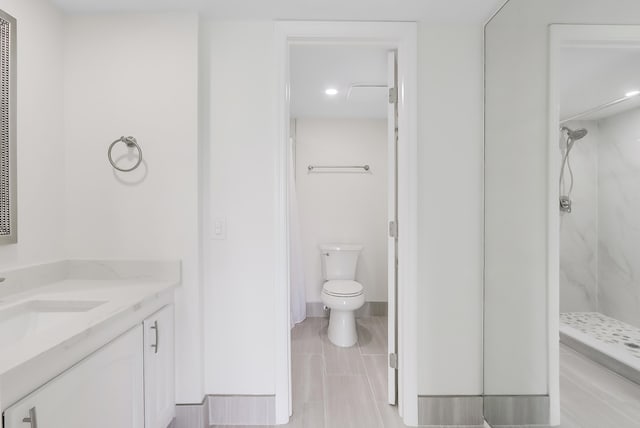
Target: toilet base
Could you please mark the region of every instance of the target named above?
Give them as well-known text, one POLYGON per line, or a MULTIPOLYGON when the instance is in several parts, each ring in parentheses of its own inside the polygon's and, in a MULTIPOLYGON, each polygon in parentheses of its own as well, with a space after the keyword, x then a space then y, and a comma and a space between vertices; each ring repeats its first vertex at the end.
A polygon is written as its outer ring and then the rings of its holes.
POLYGON ((352 310, 345 311, 332 308, 330 312, 328 331, 328 339, 335 345, 341 347, 350 347, 356 344, 358 340, 355 319, 355 312, 352 310))

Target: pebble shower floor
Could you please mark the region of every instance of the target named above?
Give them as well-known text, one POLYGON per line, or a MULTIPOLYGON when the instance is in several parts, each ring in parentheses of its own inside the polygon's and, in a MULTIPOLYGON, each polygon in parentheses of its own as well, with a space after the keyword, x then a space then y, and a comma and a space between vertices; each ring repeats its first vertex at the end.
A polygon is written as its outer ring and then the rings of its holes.
POLYGON ((569 312, 560 314, 560 320, 561 324, 571 327, 589 336, 598 341, 615 347, 617 351, 625 353, 639 359, 640 361, 640 329, 628 324, 597 312, 569 312))

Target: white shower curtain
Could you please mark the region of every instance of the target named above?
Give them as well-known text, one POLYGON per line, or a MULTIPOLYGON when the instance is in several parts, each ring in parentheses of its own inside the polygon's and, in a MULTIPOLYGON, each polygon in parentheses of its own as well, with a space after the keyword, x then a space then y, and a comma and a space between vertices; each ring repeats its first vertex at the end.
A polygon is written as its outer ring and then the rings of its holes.
POLYGON ((289 192, 290 244, 290 278, 291 326, 304 321, 306 317, 306 299, 305 282, 303 266, 302 248, 299 219, 295 181, 295 169, 294 140, 292 138, 289 153, 289 192))

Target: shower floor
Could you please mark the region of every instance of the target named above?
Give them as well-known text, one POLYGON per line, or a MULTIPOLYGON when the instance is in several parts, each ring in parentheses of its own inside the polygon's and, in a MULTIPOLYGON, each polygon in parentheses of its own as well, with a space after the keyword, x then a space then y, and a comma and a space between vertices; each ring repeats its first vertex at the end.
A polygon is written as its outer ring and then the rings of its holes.
POLYGON ((628 324, 597 312, 569 312, 560 314, 560 338, 562 342, 612 370, 640 384, 640 329, 628 324))

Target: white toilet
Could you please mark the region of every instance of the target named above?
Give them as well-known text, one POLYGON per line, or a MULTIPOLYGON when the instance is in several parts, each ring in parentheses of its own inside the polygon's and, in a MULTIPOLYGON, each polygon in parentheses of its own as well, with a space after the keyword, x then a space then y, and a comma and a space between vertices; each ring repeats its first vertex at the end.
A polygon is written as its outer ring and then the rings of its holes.
POLYGON ((331 310, 328 331, 328 338, 334 344, 341 347, 351 347, 357 342, 357 333, 355 321, 355 311, 364 305, 365 299, 363 286, 355 280, 358 257, 362 249, 361 245, 326 244, 320 246, 321 252, 323 276, 325 280, 321 294, 323 303, 331 310))

